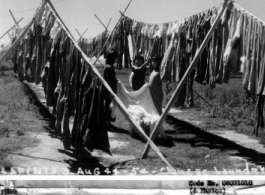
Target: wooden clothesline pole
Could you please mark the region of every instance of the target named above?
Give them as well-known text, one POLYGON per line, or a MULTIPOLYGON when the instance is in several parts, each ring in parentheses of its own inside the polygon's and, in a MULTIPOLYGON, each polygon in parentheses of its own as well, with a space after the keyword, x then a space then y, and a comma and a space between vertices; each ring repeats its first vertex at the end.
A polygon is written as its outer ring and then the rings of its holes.
POLYGON ((105 29, 106 30, 108 31, 108 29, 104 24, 98 17, 95 13, 94 15, 99 21, 103 26, 105 29))
POLYGON ((81 35, 77 29, 75 29, 79 36, 81 37, 81 35))
MULTIPOLYGON (((9 34, 9 30, 10 31, 15 27, 17 26, 15 25, 14 25, 2 35, 0 39, 2 39, 8 32, 9 34)), ((18 22, 18 23, 24 19, 22 17, 18 22)))
MULTIPOLYGON (((103 50, 111 37, 111 36, 120 22, 120 20, 121 20, 123 16, 121 16, 115 26, 111 32, 111 33, 108 37, 101 50, 99 53, 102 53, 103 50)), ((132 1, 133 0, 130 0, 130 1, 123 12, 123 15, 125 13, 132 1)), ((93 65, 95 65, 98 60, 100 56, 99 55, 93 65)))
MULTIPOLYGON (((111 17, 109 21, 109 22, 106 28, 108 32, 108 27, 112 19, 111 17)), ((100 62, 102 61, 98 60, 102 66, 103 67, 105 66, 100 62)), ((99 46, 99 44, 95 50, 96 51, 99 46)), ((95 54, 91 55, 94 56, 94 55, 95 54)), ((98 17, 98 19, 99 19, 99 18, 98 17)), ((105 25, 104 24, 104 26, 105 26, 105 25)), ((90 59, 91 59, 91 58, 90 57, 90 59)))
POLYGON ((79 42, 83 37, 86 32, 87 32, 88 28, 87 28, 83 34, 81 35, 77 29, 75 29, 80 37, 77 42, 79 42))
POLYGON ((54 14, 58 17, 56 18, 60 19, 61 23, 65 26, 66 30, 70 33, 69 34, 74 41, 75 41, 75 40, 69 29, 67 27, 57 12, 53 5, 50 1, 51 0, 44 0, 47 1, 47 2, 54 11, 54 14))
POLYGON ((40 10, 44 8, 44 7, 47 3, 48 2, 44 1, 39 10, 34 16, 33 18, 27 26, 23 31, 18 38, 11 46, 4 54, 0 59, 0 62, 5 59, 6 56, 11 52, 13 48, 17 46, 20 42, 21 40, 25 35, 34 23, 35 21, 35 16, 39 14, 40 10))
POLYGON ((19 27, 19 24, 16 20, 14 16, 11 11, 10 9, 9 11, 14 21, 16 26, 19 27))
MULTIPOLYGON (((9 10, 10 13, 15 23, 15 25, 13 25, 19 27, 19 22, 17 22, 11 10, 9 10)), ((12 38, 10 34, 9 35, 9 31, 8 33, 9 37, 12 42, 12 38)))
POLYGON ((107 28, 107 30, 112 19, 111 17, 108 23, 107 28))
POLYGON ((82 33, 81 38, 83 37, 88 30, 88 27, 83 34, 82 33))
MULTIPOLYGON (((101 75, 95 67, 94 65, 90 64, 89 59, 79 46, 76 41, 75 41, 70 37, 75 45, 75 46, 79 51, 84 59, 88 64, 92 70, 109 92, 112 99, 117 106, 125 117, 129 122, 135 129, 140 136, 145 140, 150 143, 151 146, 161 159, 173 170, 175 170, 165 158, 156 145, 150 139, 145 133, 138 123, 137 125, 137 123, 134 120, 129 114, 126 109, 126 108, 119 98, 117 96, 112 90, 108 84, 101 75)), ((68 35, 69 35, 69 33, 67 29, 63 23, 63 27, 68 35)), ((54 8, 50 6, 52 12, 55 12, 54 8)), ((56 16, 58 20, 59 19, 60 20, 61 19, 56 16)), ((133 0, 129 1, 131 2, 133 0)))
MULTIPOLYGON (((225 1, 216 19, 211 28, 208 32, 207 35, 204 40, 196 54, 191 63, 180 82, 171 98, 168 103, 166 107, 154 129, 150 137, 153 141, 157 136, 159 133, 159 128, 162 124, 170 109, 173 105, 175 101, 178 97, 180 93, 180 92, 185 85, 186 82, 189 77, 206 46, 219 22, 223 14, 227 9, 228 5, 228 0, 225 0, 225 1)), ((143 158, 145 158, 147 156, 150 149, 149 143, 147 143, 144 150, 142 157, 143 158)), ((231 2, 230 0, 229 4, 231 2)))

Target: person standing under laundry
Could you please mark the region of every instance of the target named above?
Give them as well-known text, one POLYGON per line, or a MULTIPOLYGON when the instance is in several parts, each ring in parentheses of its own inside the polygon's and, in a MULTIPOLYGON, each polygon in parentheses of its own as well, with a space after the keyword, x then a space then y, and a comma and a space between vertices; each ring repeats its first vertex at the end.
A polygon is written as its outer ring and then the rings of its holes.
POLYGON ((147 69, 147 65, 149 64, 150 60, 149 58, 146 62, 144 62, 144 58, 140 52, 135 58, 134 61, 134 65, 132 65, 132 72, 129 78, 130 89, 131 87, 133 91, 136 91, 140 89, 145 83, 145 77, 147 69))
POLYGON ((149 86, 151 95, 153 99, 154 104, 160 116, 162 113, 162 106, 163 98, 162 81, 160 75, 160 66, 162 59, 162 58, 156 55, 155 56, 151 58, 151 63, 153 70, 150 76, 149 81, 149 86))
MULTIPOLYGON (((103 77, 110 87, 114 93, 116 93, 116 89, 117 81, 115 73, 114 67, 113 67, 116 60, 117 54, 118 53, 110 49, 106 54, 105 57, 106 58, 104 70, 103 75, 103 77)), ((110 96, 110 94, 106 88, 105 90, 105 103, 104 108, 106 119, 107 125, 109 128, 110 122, 115 122, 115 117, 114 120, 111 116, 111 111, 112 111, 110 107, 112 100, 110 96)))

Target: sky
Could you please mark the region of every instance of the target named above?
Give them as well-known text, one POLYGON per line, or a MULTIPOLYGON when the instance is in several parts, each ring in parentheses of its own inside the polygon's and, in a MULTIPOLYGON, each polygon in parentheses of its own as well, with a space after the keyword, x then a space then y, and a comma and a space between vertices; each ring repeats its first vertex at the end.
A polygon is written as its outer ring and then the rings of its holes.
MULTIPOLYGON (((111 17, 112 19, 108 30, 112 30, 120 17, 119 11, 123 11, 129 2, 131 0, 51 0, 55 8, 66 25, 77 41, 79 37, 75 29, 77 29, 82 34, 88 27, 88 30, 84 36, 86 38, 92 38, 104 31, 104 28, 93 14, 96 14, 106 26, 111 17)), ((151 23, 160 23, 174 21, 197 13, 223 2, 223 0, 132 0, 130 5, 125 14, 125 15, 136 20, 151 23)), ((24 18, 20 23, 21 28, 30 22, 35 12, 37 7, 41 4, 42 0, 0 0, 0 36, 2 36, 8 29, 14 25, 14 22, 9 12, 9 8, 12 11, 17 21, 23 17, 24 18)), ((263 21, 265 21, 265 0, 236 0, 235 3, 236 3, 263 21)), ((9 36, 7 35, 0 40, 0 44, 6 44, 10 42, 9 36)))

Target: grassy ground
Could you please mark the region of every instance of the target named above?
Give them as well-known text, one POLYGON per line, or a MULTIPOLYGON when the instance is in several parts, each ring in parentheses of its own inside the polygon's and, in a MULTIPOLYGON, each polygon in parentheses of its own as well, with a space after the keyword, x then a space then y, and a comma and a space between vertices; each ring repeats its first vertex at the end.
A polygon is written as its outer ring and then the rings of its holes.
MULTIPOLYGON (((254 137, 253 133, 255 120, 255 102, 246 103, 245 95, 242 89, 242 79, 238 78, 234 78, 236 79, 231 79, 229 84, 218 85, 215 89, 211 89, 207 87, 196 84, 194 89, 212 105, 212 107, 206 103, 194 93, 195 104, 195 108, 190 111, 197 113, 200 119, 204 121, 205 127, 207 130, 222 128, 236 131, 254 137)), ((259 130, 259 134, 258 139, 260 139, 261 143, 265 144, 265 133, 263 130, 259 130)))
MULTIPOLYGON (((168 115, 164 124, 165 131, 170 137, 169 141, 156 140, 156 143, 163 152, 167 155, 167 159, 175 168, 184 170, 189 169, 195 171, 195 169, 202 169, 213 170, 215 166, 217 169, 230 168, 245 168, 245 161, 241 157, 245 154, 242 149, 234 147, 229 143, 219 140, 196 127, 168 115)), ((25 147, 33 147, 39 143, 39 140, 34 137, 32 133, 37 133, 43 131, 44 122, 40 115, 40 108, 34 103, 35 99, 28 92, 28 88, 17 80, 12 73, 0 76, 0 79, 0 153, 1 158, 0 165, 12 165, 12 162, 5 161, 7 154, 25 147)), ((165 165, 151 148, 147 159, 141 160, 140 158, 145 145, 143 141, 131 138, 128 131, 129 124, 118 109, 116 112, 117 119, 111 131, 115 133, 116 137, 119 141, 128 143, 126 146, 113 149, 113 153, 123 155, 128 155, 135 156, 136 159, 115 164, 115 168, 122 169, 126 169, 136 167, 141 169, 154 170, 159 171, 165 165)), ((125 70, 123 71, 116 71, 118 77, 125 85, 128 89, 128 78, 130 71, 125 70)), ((191 114, 198 113, 208 113, 202 110, 203 102, 201 107, 196 107, 191 114)), ((211 118, 204 116, 205 120, 211 118)))
POLYGON ((28 93, 28 89, 21 83, 16 79, 12 73, 6 73, 0 76, 0 159, 0 166, 5 166, 12 165, 12 163, 5 160, 8 153, 27 147, 32 147, 36 144, 38 144, 38 140, 29 135, 30 132, 34 132, 36 133, 41 130, 42 126, 41 121, 37 119, 38 108, 33 105, 29 98, 28 93))
MULTIPOLYGON (((242 161, 238 160, 235 161, 231 159, 235 157, 243 151, 239 152, 231 147, 231 143, 227 143, 223 140, 219 140, 209 134, 205 133, 198 128, 194 126, 179 120, 171 116, 168 116, 164 125, 166 133, 170 136, 170 140, 166 143, 161 142, 161 140, 156 142, 163 151, 168 155, 167 159, 177 168, 192 169, 198 168, 199 169, 211 169, 215 166, 219 168, 229 167, 242 166, 242 161), (207 155, 212 157, 210 161, 204 160, 207 155)), ((219 125, 225 127, 231 127, 230 120, 230 115, 232 115, 232 110, 227 110, 229 116, 223 116, 220 114, 224 111, 217 109, 216 112, 221 111, 214 118, 206 114, 212 111, 206 106, 204 102, 195 95, 194 94, 195 100, 196 108, 190 110, 189 114, 197 116, 197 120, 203 120, 207 122, 207 128, 219 129, 219 125), (224 123, 225 120, 228 124, 224 123)), ((130 153, 140 158, 145 144, 141 142, 136 142, 132 141, 127 132, 123 130, 129 128, 129 124, 119 119, 124 119, 121 113, 117 111, 117 120, 114 124, 117 130, 125 133, 125 135, 121 137, 121 141, 129 141, 131 143, 125 148, 119 149, 116 152, 127 154, 130 153), (130 149, 134 147, 134 151, 130 149)), ((234 79, 231 89, 226 89, 227 85, 218 86, 217 88, 211 92, 203 86, 197 85, 195 83, 195 90, 199 92, 203 96, 208 93, 213 93, 216 97, 210 102, 216 106, 220 106, 225 101, 224 96, 231 93, 229 90, 238 89, 239 81, 234 79), (223 93, 226 95, 219 97, 218 93, 223 93)), ((162 167, 164 164, 157 158, 155 153, 151 151, 147 160, 138 160, 125 163, 124 166, 151 167, 157 166, 158 161, 162 167)), ((128 71, 123 74, 119 74, 118 77, 128 89, 128 75, 131 73, 128 71)), ((227 101, 236 101, 234 106, 240 108, 241 104, 237 104, 237 99, 233 98, 237 96, 236 92, 231 94, 227 101)), ((248 122, 248 115, 253 113, 252 106, 245 108, 248 110, 243 119, 248 122)), ((164 107, 171 96, 172 91, 165 96, 164 107)), ((245 128, 250 127, 254 124, 249 122, 245 128)), ((205 98, 208 99, 211 94, 210 94, 205 98)))
MULTIPOLYGON (((243 159, 234 159, 231 157, 237 157, 240 152, 236 149, 234 149, 228 144, 222 140, 218 140, 203 132, 198 128, 189 124, 176 119, 174 117, 168 116, 164 125, 166 133, 168 134, 169 138, 166 142, 158 139, 155 142, 159 147, 167 156, 167 160, 177 169, 185 170, 190 169, 194 171, 197 169, 205 169, 209 171, 213 171, 215 166, 217 169, 230 168, 243 168, 245 165, 243 159), (206 156, 211 156, 209 161, 206 156)), ((141 169, 154 170, 159 171, 165 165, 153 150, 151 149, 147 158, 143 160, 140 159, 142 153, 145 146, 145 143, 139 140, 132 139, 129 135, 129 131, 124 130, 129 128, 129 124, 124 122, 124 116, 117 110, 117 120, 114 124, 113 132, 120 132, 119 140, 123 142, 129 142, 129 144, 125 147, 114 149, 116 154, 130 155, 137 156, 136 160, 125 162, 116 166, 116 168, 124 169, 136 167, 141 169)))

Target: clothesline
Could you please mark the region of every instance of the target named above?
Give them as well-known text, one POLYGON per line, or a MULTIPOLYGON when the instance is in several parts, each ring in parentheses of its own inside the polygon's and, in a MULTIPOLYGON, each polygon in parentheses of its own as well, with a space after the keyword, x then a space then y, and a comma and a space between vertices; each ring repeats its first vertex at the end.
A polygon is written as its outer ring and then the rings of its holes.
POLYGON ((265 24, 265 22, 260 19, 246 10, 240 6, 238 4, 234 3, 235 7, 236 7, 242 11, 246 12, 248 14, 253 17, 257 20, 264 24, 265 24))
POLYGON ((191 17, 198 15, 207 11, 221 6, 223 3, 221 3, 219 4, 214 6, 203 11, 199 12, 196 14, 194 14, 190 16, 180 19, 172 21, 159 23, 153 23, 141 21, 135 19, 125 15, 124 16, 133 20, 137 22, 146 23, 144 24, 152 25, 157 24, 159 25, 164 24, 168 24, 173 23, 179 21, 185 20, 191 17))
MULTIPOLYGON (((106 30, 102 32, 95 36, 91 38, 81 38, 84 40, 90 41, 101 36, 102 36, 102 34, 106 32, 106 30)), ((108 29, 107 34, 110 34, 111 31, 110 32, 108 29)))
POLYGON ((80 53, 83 58, 89 66, 93 72, 98 78, 106 88, 110 94, 111 97, 117 106, 124 115, 125 117, 131 124, 140 134, 147 142, 150 142, 150 144, 158 155, 170 168, 174 170, 173 168, 165 158, 158 148, 157 147, 144 132, 141 126, 136 123, 130 116, 125 107, 121 101, 111 89, 107 82, 104 80, 98 70, 91 64, 90 65, 89 59, 86 55, 78 45, 76 41, 74 41, 72 37, 71 38, 70 33, 65 25, 55 10, 52 6, 51 2, 48 0, 48 4, 47 4, 49 7, 51 12, 53 13, 57 20, 61 24, 62 28, 66 33, 70 39, 74 43, 75 47, 80 53))
MULTIPOLYGON (((216 5, 211 8, 207 9, 196 14, 194 14, 190 16, 180 19, 172 21, 159 23, 153 23, 141 21, 135 19, 125 15, 125 17, 127 17, 137 22, 140 22, 151 25, 156 24, 160 25, 161 24, 166 24, 173 23, 179 21, 185 20, 193 16, 198 15, 214 8, 221 6, 224 3, 219 3, 221 4, 216 5)), ((260 19, 256 16, 252 14, 251 13, 240 6, 238 4, 234 3, 235 7, 236 7, 242 11, 246 12, 248 14, 253 17, 257 20, 264 24, 265 24, 265 22, 260 19)))

